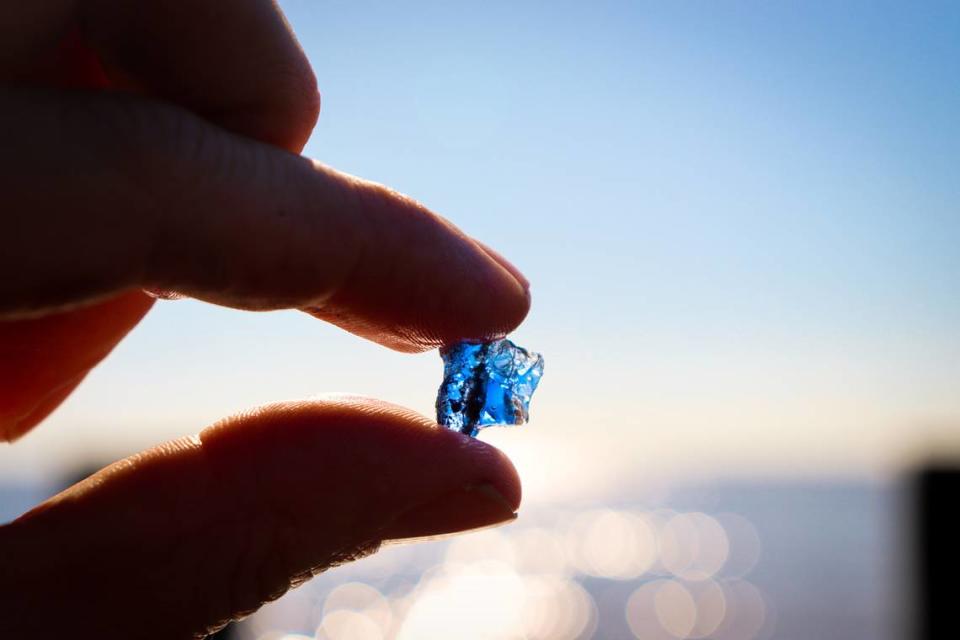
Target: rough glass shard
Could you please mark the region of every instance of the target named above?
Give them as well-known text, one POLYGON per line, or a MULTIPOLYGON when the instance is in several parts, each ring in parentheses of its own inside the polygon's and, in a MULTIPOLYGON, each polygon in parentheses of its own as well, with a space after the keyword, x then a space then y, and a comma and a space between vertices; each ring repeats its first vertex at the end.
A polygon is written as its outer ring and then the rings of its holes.
POLYGON ((528 421, 530 399, 542 376, 544 361, 540 354, 529 352, 506 339, 484 342, 464 341, 442 348, 441 353, 444 363, 444 378, 439 390, 436 404, 438 424, 474 437, 480 428, 495 425, 519 425, 528 421))

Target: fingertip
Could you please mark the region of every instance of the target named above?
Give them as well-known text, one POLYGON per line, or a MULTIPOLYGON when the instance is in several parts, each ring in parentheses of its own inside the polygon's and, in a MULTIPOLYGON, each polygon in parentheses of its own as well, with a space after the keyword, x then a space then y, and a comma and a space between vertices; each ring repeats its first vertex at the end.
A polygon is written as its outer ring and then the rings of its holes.
POLYGON ((321 107, 321 98, 313 72, 308 69, 304 71, 307 77, 291 90, 293 94, 280 105, 273 106, 273 111, 267 111, 258 116, 243 112, 219 116, 220 124, 226 128, 296 154, 301 152, 308 141, 318 121, 321 107))
POLYGON ((466 532, 500 526, 516 521, 516 512, 496 489, 487 483, 453 491, 429 502, 412 508, 387 525, 381 533, 385 542, 406 542, 435 540, 466 532))
POLYGON ((330 394, 307 400, 271 404, 252 409, 207 428, 199 436, 205 450, 222 464, 247 464, 251 473, 258 468, 292 470, 286 476, 299 475, 303 483, 316 482, 314 470, 323 469, 325 478, 335 482, 338 476, 350 481, 352 490, 377 502, 402 504, 405 500, 417 502, 425 495, 437 495, 462 488, 489 485, 497 491, 512 511, 518 509, 521 498, 520 479, 513 464, 502 451, 484 442, 445 428, 409 409, 373 398, 340 394, 330 394))
POLYGON ((518 268, 500 253, 488 245, 478 240, 475 240, 476 244, 491 258, 512 275, 525 291, 529 292, 530 282, 518 268))
POLYGON ((296 153, 300 153, 310 137, 319 119, 322 105, 322 96, 318 86, 316 78, 312 71, 308 69, 309 76, 303 89, 303 98, 299 102, 301 114, 299 119, 300 129, 296 144, 293 148, 296 153))
POLYGON ((472 291, 468 288, 466 293, 470 296, 477 319, 488 323, 479 330, 454 334, 453 339, 446 339, 440 346, 460 339, 491 339, 504 337, 518 327, 528 315, 532 301, 529 284, 519 271, 500 256, 495 257, 489 249, 478 243, 480 253, 487 262, 486 269, 491 275, 489 285, 477 288, 472 291))
POLYGON ((518 270, 501 256, 470 237, 448 220, 434 213, 412 198, 382 185, 345 174, 315 163, 317 174, 339 189, 358 231, 356 257, 330 296, 319 304, 303 309, 309 313, 353 333, 400 351, 419 352, 464 339, 491 339, 503 337, 519 325, 527 315, 531 301, 528 282, 518 270))
POLYGON ((485 458, 486 473, 484 482, 476 486, 486 486, 495 491, 503 505, 513 512, 518 512, 522 499, 522 483, 516 468, 505 452, 492 445, 470 436, 440 427, 443 431, 456 438, 464 447, 472 449, 470 455, 485 458))

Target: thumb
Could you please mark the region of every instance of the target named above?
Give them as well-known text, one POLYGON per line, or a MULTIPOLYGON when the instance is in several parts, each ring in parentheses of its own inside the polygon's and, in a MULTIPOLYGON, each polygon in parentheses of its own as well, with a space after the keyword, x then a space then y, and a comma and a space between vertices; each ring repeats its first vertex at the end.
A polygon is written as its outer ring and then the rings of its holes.
POLYGON ((343 399, 269 406, 223 421, 195 437, 169 443, 114 464, 43 504, 0 531, 0 587, 6 595, 0 605, 0 637, 41 637, 52 632, 47 615, 51 602, 83 637, 130 637, 131 629, 146 629, 145 638, 189 638, 205 634, 275 598, 324 569, 374 552, 383 540, 440 535, 512 520, 521 494, 515 470, 503 454, 488 445, 444 429, 406 410, 371 400, 343 399))

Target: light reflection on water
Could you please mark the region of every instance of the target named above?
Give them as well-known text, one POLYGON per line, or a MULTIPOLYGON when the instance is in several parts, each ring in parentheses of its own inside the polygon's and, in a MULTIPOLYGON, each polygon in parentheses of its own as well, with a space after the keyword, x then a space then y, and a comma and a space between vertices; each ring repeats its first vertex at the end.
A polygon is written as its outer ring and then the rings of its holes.
MULTIPOLYGON (((389 546, 373 556, 322 574, 228 631, 230 640, 277 640, 281 638, 384 638, 410 637, 416 627, 431 638, 427 625, 456 629, 455 638, 509 638, 570 637, 671 639, 685 631, 691 639, 703 634, 722 616, 710 639, 792 637, 825 640, 892 640, 904 637, 911 589, 908 497, 901 483, 816 479, 799 481, 732 481, 683 486, 657 485, 656 490, 641 496, 633 486, 592 501, 540 502, 527 495, 518 521, 506 527, 427 544, 389 546), (499 585, 517 596, 506 604, 489 594, 484 586, 499 585), (473 623, 479 616, 501 621, 473 623), (439 607, 436 621, 424 619, 439 607), (457 620, 446 611, 460 611, 457 620), (669 580, 672 585, 656 600, 669 580)), ((18 497, 15 487, 0 485, 0 506, 12 513, 43 498, 41 486, 18 497)))
POLYGON ((659 510, 594 508, 553 513, 549 526, 537 522, 478 532, 433 545, 388 547, 375 556, 338 570, 339 582, 325 576, 251 618, 245 625, 255 639, 271 640, 288 631, 323 640, 492 639, 562 640, 594 637, 599 621, 598 603, 590 588, 599 581, 637 586, 618 597, 619 616, 636 638, 706 638, 747 640, 770 636, 769 602, 747 576, 761 554, 759 538, 750 522, 740 515, 659 510), (291 628, 293 621, 305 628, 291 628))

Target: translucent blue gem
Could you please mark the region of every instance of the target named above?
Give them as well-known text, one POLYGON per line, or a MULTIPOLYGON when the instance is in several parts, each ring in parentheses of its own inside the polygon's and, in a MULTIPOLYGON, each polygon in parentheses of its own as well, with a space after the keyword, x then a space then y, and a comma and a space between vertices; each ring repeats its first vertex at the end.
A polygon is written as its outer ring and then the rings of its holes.
POLYGON ((444 378, 439 390, 436 404, 438 424, 474 437, 480 428, 495 425, 520 425, 529 420, 528 408, 530 399, 542 376, 544 361, 540 354, 529 352, 506 339, 485 342, 464 341, 442 348, 441 353, 444 363, 444 378))

